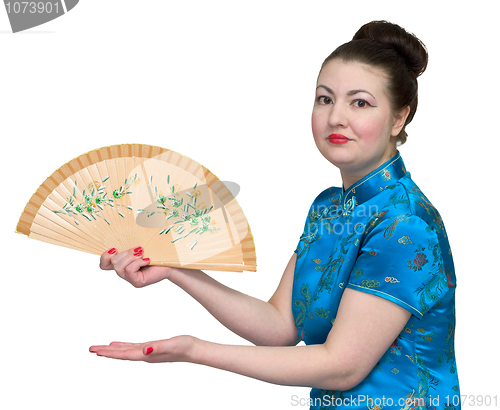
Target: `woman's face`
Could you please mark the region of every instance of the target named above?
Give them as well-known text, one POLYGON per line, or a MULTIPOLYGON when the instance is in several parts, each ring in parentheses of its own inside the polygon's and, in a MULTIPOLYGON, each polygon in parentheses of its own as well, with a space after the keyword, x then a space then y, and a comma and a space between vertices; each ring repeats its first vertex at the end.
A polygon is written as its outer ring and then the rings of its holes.
POLYGON ((391 158, 396 152, 396 137, 403 127, 409 108, 396 115, 392 112, 386 89, 386 78, 383 70, 360 63, 331 60, 323 68, 318 78, 315 101, 312 117, 312 129, 315 142, 322 155, 340 169, 345 188, 363 177, 391 158))

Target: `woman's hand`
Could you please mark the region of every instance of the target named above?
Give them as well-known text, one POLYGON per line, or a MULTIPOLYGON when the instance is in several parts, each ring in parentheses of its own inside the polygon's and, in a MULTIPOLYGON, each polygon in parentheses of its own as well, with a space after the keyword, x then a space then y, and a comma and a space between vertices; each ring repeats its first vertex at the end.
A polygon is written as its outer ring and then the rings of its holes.
POLYGON ((193 350, 197 339, 191 336, 178 336, 174 338, 144 343, 134 343, 114 342, 108 345, 98 345, 89 347, 89 351, 98 355, 110 358, 135 361, 143 361, 152 363, 167 362, 189 362, 191 353, 193 350))
MULTIPOLYGON (((377 296, 347 288, 342 297, 334 324, 324 343, 301 346, 245 346, 217 344, 189 336, 181 336, 166 340, 139 344, 121 343, 113 343, 107 346, 91 346, 90 351, 101 356, 117 359, 152 362, 189 362, 228 371, 279 385, 311 387, 326 390, 349 390, 363 381, 380 360, 405 326, 410 317, 410 312, 388 300, 377 296)), ((266 321, 267 316, 261 316, 261 320, 266 321)))
POLYGON ((104 270, 115 270, 118 276, 130 283, 137 288, 156 283, 169 277, 170 267, 152 266, 148 266, 150 262, 149 258, 143 258, 143 249, 140 247, 123 252, 117 253, 116 249, 111 249, 101 255, 100 264, 100 268, 104 270))

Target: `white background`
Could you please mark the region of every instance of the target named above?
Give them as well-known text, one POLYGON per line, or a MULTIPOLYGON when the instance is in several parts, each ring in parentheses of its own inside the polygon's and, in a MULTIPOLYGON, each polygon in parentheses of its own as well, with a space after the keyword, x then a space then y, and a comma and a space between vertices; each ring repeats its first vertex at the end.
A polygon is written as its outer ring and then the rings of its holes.
POLYGON ((451 242, 458 276, 456 350, 462 394, 499 396, 497 329, 499 270, 495 242, 498 230, 496 171, 498 160, 498 82, 496 6, 490 1, 461 2, 339 1, 176 1, 82 0, 68 15, 25 32, 12 35, 5 11, 0 7, 0 119, 2 140, 1 199, 2 278, 0 282, 2 374, 0 407, 7 409, 276 409, 292 409, 292 394, 305 399, 310 389, 272 385, 217 370, 188 364, 146 364, 110 360, 90 354, 87 347, 116 340, 141 342, 186 334, 221 343, 247 343, 229 332, 179 289, 167 282, 137 290, 112 273, 99 270, 97 257, 38 242, 14 233, 18 218, 34 190, 59 166, 89 150, 120 143, 144 143, 169 148, 200 162, 221 179, 236 182, 242 187, 238 199, 252 227, 258 255, 258 273, 212 273, 216 280, 264 300, 270 297, 298 240, 309 205, 320 190, 340 183, 338 171, 317 152, 309 129, 316 77, 323 59, 366 22, 383 18, 414 32, 429 47, 429 67, 420 80, 419 110, 408 130, 410 140, 400 149, 411 175, 442 214, 451 242))

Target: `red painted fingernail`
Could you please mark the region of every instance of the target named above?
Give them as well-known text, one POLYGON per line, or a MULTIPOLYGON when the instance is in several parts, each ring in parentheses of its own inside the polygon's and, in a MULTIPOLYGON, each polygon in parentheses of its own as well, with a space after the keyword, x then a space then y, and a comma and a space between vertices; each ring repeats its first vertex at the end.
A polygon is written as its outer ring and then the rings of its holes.
POLYGON ((116 253, 118 251, 114 248, 110 249, 108 252, 108 254, 112 254, 111 255, 116 253))
POLYGON ((150 258, 144 258, 143 261, 149 262, 150 260, 150 258))
POLYGON ((134 249, 134 252, 137 253, 142 253, 142 247, 138 247, 134 249))
POLYGON ((141 257, 142 255, 142 253, 135 253, 134 256, 137 257, 141 257))
POLYGON ((153 348, 152 347, 148 347, 146 351, 146 355, 148 355, 152 353, 153 352, 153 348))

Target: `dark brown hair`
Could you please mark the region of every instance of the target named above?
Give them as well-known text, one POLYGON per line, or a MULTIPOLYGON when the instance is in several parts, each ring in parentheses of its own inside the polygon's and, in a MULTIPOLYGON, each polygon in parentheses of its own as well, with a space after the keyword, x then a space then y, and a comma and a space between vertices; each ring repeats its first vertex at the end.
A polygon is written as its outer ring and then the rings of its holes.
POLYGON ((425 46, 417 37, 395 24, 384 21, 373 21, 362 26, 354 36, 351 41, 340 46, 325 60, 322 67, 328 62, 335 59, 340 59, 346 62, 355 61, 379 68, 384 70, 388 78, 388 87, 387 91, 391 102, 391 107, 394 113, 399 112, 407 106, 411 107, 410 112, 402 129, 397 138, 398 145, 406 143, 407 134, 405 130, 406 125, 411 122, 416 112, 418 101, 418 89, 417 78, 427 69, 428 55, 425 46))

